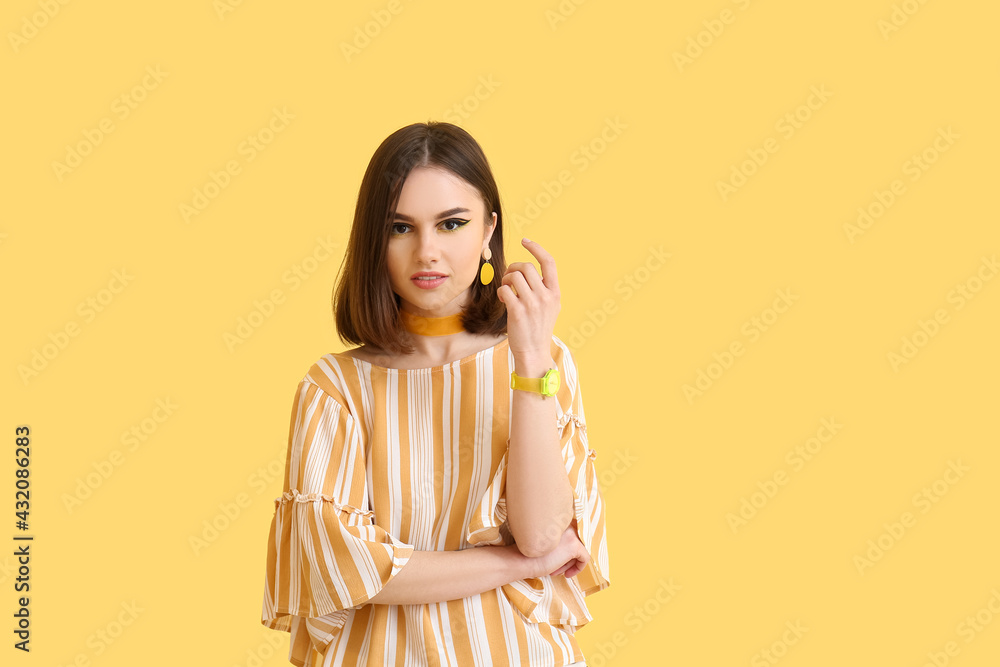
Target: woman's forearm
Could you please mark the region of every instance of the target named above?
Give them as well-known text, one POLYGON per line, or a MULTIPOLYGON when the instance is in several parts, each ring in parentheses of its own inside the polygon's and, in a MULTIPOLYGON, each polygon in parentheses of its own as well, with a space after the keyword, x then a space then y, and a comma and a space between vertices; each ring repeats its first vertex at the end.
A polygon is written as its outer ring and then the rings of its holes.
MULTIPOLYGON (((513 394, 506 485, 506 505, 508 525, 517 545, 523 554, 530 557, 538 557, 552 550, 559 541, 561 535, 574 517, 573 494, 560 448, 556 419, 555 397, 548 397, 532 392, 515 390, 513 394)), ((515 372, 522 377, 540 377, 555 364, 550 358, 515 358, 515 372)))
POLYGON ((491 590, 531 575, 530 559, 521 554, 515 545, 505 546, 482 546, 453 551, 413 551, 405 566, 368 602, 374 604, 398 605, 409 604, 426 604, 464 598, 491 590))

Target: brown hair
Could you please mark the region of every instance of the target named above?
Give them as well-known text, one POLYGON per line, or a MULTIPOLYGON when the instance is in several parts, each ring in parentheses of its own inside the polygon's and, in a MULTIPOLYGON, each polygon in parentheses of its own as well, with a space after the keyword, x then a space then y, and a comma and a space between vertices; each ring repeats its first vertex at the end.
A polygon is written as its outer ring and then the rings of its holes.
POLYGON ((413 167, 440 167, 464 180, 479 192, 484 202, 487 222, 492 219, 491 212, 497 212, 497 222, 489 244, 495 276, 489 285, 483 285, 478 278, 473 282, 470 304, 463 310, 462 325, 469 333, 498 335, 506 332, 507 320, 506 308, 496 295, 506 268, 503 246, 503 215, 498 189, 486 157, 479 144, 463 129, 450 123, 430 121, 408 125, 394 132, 383 141, 372 157, 362 180, 342 272, 332 298, 335 322, 341 341, 357 344, 367 344, 391 353, 412 353, 415 348, 404 343, 399 314, 399 297, 392 290, 386 263, 388 238, 403 184, 413 167))

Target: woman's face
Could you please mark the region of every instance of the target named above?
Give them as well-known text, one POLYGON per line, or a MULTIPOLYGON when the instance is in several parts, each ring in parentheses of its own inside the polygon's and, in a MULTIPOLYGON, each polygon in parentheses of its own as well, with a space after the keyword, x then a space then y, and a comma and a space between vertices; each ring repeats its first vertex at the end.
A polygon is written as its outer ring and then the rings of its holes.
POLYGON ((471 286, 478 277, 483 254, 495 227, 495 217, 491 212, 488 229, 484 224, 485 216, 484 203, 478 192, 465 181, 444 169, 433 167, 416 167, 410 172, 403 185, 388 241, 387 262, 393 291, 400 296, 402 309, 417 315, 429 317, 439 317, 459 313, 471 298, 471 286), (416 274, 428 272, 444 277, 432 280, 417 280, 416 274))

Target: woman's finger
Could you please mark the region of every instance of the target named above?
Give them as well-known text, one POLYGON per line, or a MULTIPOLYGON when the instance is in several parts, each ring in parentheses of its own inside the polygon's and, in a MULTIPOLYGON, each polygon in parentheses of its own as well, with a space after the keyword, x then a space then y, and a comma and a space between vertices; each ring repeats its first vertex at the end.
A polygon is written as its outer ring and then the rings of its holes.
POLYGON ((518 301, 516 291, 515 293, 510 285, 501 285, 497 291, 498 298, 503 302, 509 313, 513 309, 523 307, 518 301))
POLYGON ((572 578, 581 572, 585 568, 585 563, 578 559, 572 560, 563 568, 563 573, 566 578, 572 578))
POLYGON ((555 576, 568 570, 571 566, 575 564, 575 561, 571 560, 554 572, 551 573, 550 576, 555 576))
POLYGON ((521 276, 526 286, 533 290, 541 291, 547 289, 534 264, 527 262, 516 262, 508 266, 501 280, 503 282, 515 276, 521 276))
POLYGON ((547 289, 537 269, 533 263, 527 262, 519 262, 515 264, 515 272, 520 273, 532 290, 536 290, 541 291, 547 289))
POLYGON ((551 289, 558 291, 558 281, 555 262, 554 258, 537 242, 526 239, 522 239, 522 245, 538 259, 541 270, 542 279, 545 286, 551 289))
POLYGON ((502 280, 502 285, 507 285, 514 289, 518 298, 522 298, 530 293, 531 289, 527 283, 523 274, 519 272, 506 273, 502 280))

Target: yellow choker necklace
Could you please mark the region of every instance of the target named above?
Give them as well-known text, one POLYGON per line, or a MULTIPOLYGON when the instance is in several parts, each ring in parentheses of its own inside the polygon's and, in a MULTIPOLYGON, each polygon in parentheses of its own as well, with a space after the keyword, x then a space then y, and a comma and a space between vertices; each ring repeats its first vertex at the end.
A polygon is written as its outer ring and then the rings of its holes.
POLYGON ((465 330, 461 323, 462 317, 462 312, 447 316, 433 318, 416 315, 400 309, 399 312, 403 328, 414 334, 428 336, 441 336, 464 332, 465 330))

